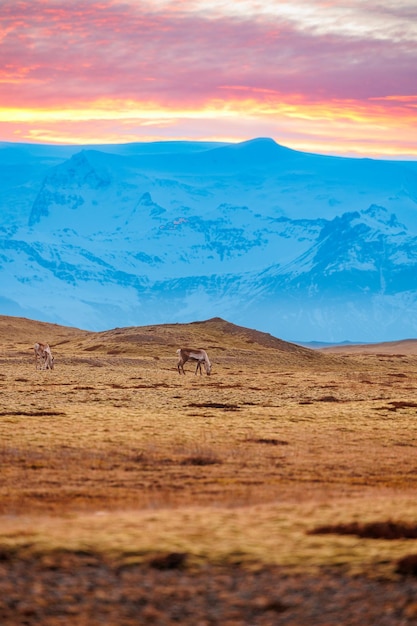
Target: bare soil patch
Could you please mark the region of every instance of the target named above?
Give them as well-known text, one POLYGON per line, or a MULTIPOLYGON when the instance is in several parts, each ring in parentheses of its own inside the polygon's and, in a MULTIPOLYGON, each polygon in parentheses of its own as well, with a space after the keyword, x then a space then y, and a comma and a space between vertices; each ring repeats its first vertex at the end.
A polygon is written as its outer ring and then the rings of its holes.
POLYGON ((155 624, 161 626, 179 624, 189 626, 246 624, 256 626, 307 624, 311 626, 357 626, 362 623, 371 626, 390 626, 394 624, 414 624, 417 612, 416 602, 417 582, 414 578, 403 581, 401 589, 391 581, 377 581, 362 577, 352 578, 339 571, 325 570, 318 576, 293 575, 276 567, 263 567, 252 571, 239 567, 227 568, 208 565, 203 568, 190 570, 176 564, 182 561, 173 555, 166 555, 165 560, 154 560, 142 565, 123 566, 103 560, 92 554, 64 554, 50 556, 34 561, 23 560, 0 564, 0 586, 4 593, 0 602, 0 618, 3 626, 13 626, 17 624, 57 626, 66 623, 79 626, 155 624))
POLYGON ((357 522, 353 522, 345 524, 328 525, 319 527, 311 531, 311 534, 329 534, 352 535, 365 538, 390 540, 403 539, 417 539, 417 524, 388 521, 378 521, 365 523, 357 522))

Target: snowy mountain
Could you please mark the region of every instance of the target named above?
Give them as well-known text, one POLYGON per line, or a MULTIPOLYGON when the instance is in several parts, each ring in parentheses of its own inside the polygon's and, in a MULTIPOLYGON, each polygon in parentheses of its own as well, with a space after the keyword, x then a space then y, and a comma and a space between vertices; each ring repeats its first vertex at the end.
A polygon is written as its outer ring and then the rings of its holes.
POLYGON ((417 162, 383 161, 322 156, 293 151, 265 138, 236 144, 172 142, 102 146, 50 146, 0 143, 0 314, 24 316, 94 330, 124 326, 171 322, 186 322, 218 316, 294 341, 388 341, 417 335, 417 162))

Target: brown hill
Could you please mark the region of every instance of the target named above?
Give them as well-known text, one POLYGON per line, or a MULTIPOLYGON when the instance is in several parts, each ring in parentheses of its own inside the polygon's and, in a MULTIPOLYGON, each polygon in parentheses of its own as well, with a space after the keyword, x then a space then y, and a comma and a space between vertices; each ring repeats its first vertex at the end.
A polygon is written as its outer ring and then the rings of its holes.
POLYGON ((27 353, 28 349, 32 350, 35 342, 49 343, 52 347, 69 341, 75 338, 81 338, 89 334, 89 332, 75 328, 18 317, 4 316, 0 315, 0 340, 3 347, 3 352, 8 353, 22 352, 27 353))
POLYGON ((236 357, 242 360, 242 354, 253 353, 263 357, 266 353, 283 358, 286 362, 309 361, 319 361, 325 357, 316 352, 276 338, 266 333, 238 326, 219 318, 213 318, 205 321, 182 324, 167 324, 137 327, 117 328, 107 331, 96 333, 91 333, 82 338, 69 342, 68 349, 76 343, 77 350, 98 354, 125 356, 134 356, 160 357, 173 356, 179 347, 204 347, 211 356, 236 357))
POLYGON ((292 361, 320 361, 325 357, 313 350, 281 340, 267 333, 239 326, 219 318, 213 318, 205 321, 182 324, 169 324, 135 327, 117 328, 101 332, 94 332, 16 317, 0 316, 0 340, 8 353, 27 353, 37 341, 48 343, 54 351, 66 356, 87 353, 101 355, 116 355, 129 357, 142 356, 172 356, 178 347, 203 347, 215 354, 227 353, 231 355, 244 351, 278 353, 287 357, 292 361))
POLYGON ((91 334, 83 340, 83 350, 101 350, 108 353, 121 352, 135 353, 144 350, 153 352, 158 351, 162 354, 172 353, 173 348, 192 346, 218 350, 233 349, 259 349, 266 348, 314 358, 314 352, 310 350, 274 337, 269 334, 239 326, 219 318, 213 318, 205 321, 182 324, 166 324, 137 327, 117 328, 107 331, 91 334))

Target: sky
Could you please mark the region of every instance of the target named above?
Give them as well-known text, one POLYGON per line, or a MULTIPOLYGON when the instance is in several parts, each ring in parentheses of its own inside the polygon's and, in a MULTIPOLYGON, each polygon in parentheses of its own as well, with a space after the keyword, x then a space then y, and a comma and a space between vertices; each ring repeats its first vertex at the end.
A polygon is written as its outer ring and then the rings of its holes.
POLYGON ((417 0, 272 0, 0 0, 0 141, 72 144, 96 144, 170 140, 196 140, 237 142, 259 137, 270 137, 280 144, 302 151, 350 156, 417 159, 417 0))

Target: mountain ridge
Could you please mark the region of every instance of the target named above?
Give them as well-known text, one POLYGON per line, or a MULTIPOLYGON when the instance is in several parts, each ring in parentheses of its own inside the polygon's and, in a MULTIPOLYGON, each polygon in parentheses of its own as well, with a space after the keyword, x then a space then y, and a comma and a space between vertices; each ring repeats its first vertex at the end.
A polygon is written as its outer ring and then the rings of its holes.
POLYGON ((12 159, 10 144, 0 144, 0 160, 6 164, 4 177, 0 179, 2 221, 0 225, 0 312, 19 315, 27 313, 34 318, 96 330, 154 322, 185 322, 217 316, 285 338, 296 338, 300 341, 384 341, 417 335, 417 163, 410 162, 334 157, 297 152, 264 137, 235 144, 199 142, 166 142, 112 146, 18 147, 12 159))

